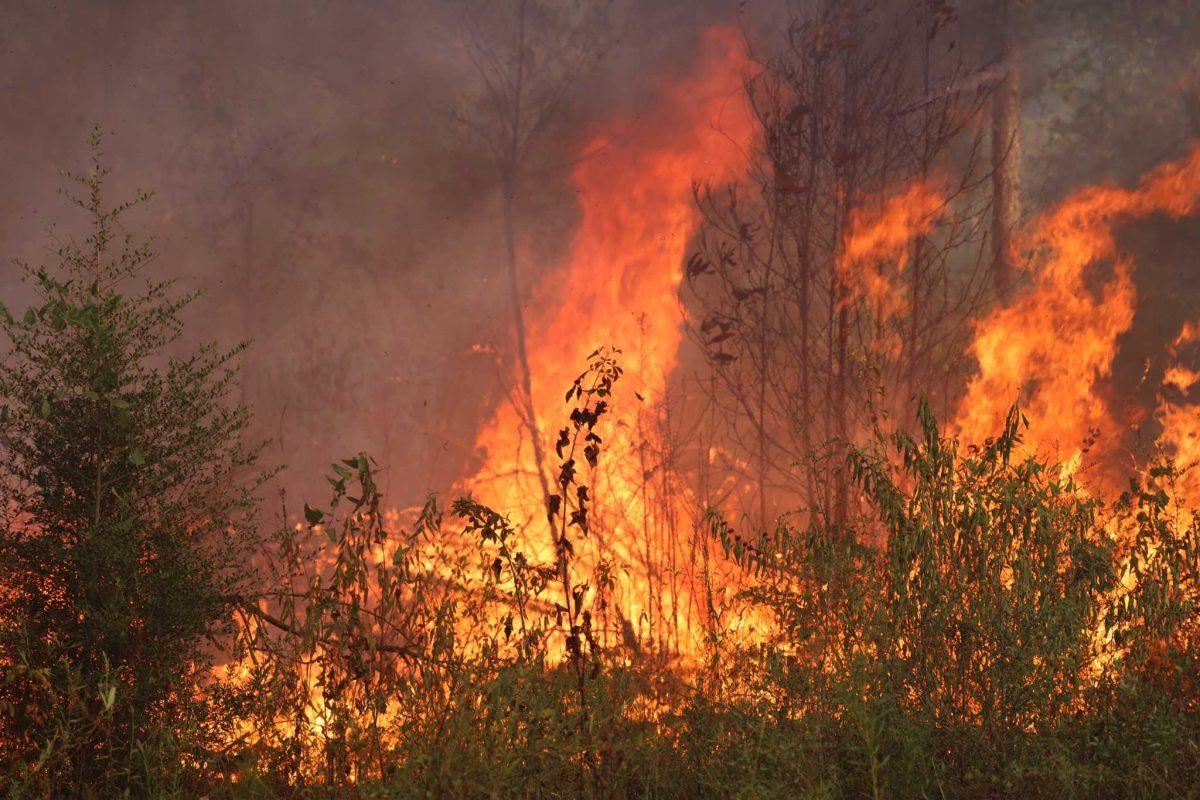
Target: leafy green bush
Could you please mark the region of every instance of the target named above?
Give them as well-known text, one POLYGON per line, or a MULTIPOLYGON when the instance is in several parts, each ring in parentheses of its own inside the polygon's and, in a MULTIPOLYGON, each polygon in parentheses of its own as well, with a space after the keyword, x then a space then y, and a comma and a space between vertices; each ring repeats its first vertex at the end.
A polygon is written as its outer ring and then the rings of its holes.
POLYGON ((171 297, 170 283, 150 281, 130 295, 125 293, 153 256, 149 244, 118 237, 125 214, 150 196, 108 209, 103 203, 99 133, 91 138, 94 161, 90 175, 71 178, 82 194, 63 193, 89 216, 90 230, 83 242, 62 244, 54 269, 26 269, 39 301, 19 317, 0 309, 0 329, 9 345, 0 373, 0 562, 5 566, 0 578, 0 770, 14 778, 13 794, 111 797, 174 786, 182 763, 200 759, 178 735, 211 723, 215 708, 197 709, 194 694, 207 675, 211 640, 228 630, 229 606, 246 582, 252 533, 254 449, 240 443, 249 412, 227 403, 240 348, 225 353, 206 347, 186 358, 166 358, 165 351, 180 335, 179 313, 194 296, 171 297))
POLYGON ((1117 743, 1133 745, 1147 767, 1160 760, 1168 776, 1197 751, 1195 663, 1198 553, 1196 525, 1183 525, 1169 493, 1158 486, 1176 475, 1170 465, 1150 471, 1153 489, 1138 484, 1110 511, 1051 464, 1035 456, 1013 459, 1025 423, 1015 408, 997 439, 963 452, 955 439, 942 436, 927 407, 921 404, 917 440, 903 431, 849 455, 847 469, 868 507, 857 530, 823 526, 819 514, 801 531, 786 527, 756 541, 737 536, 719 516, 709 517, 715 535, 758 579, 745 594, 747 601, 770 610, 778 626, 772 639, 739 654, 742 664, 741 708, 752 717, 800 721, 800 740, 813 742, 839 765, 835 783, 872 796, 1065 796, 1082 784, 1118 796, 1150 796, 1185 784, 1174 777, 1140 782, 1125 779, 1142 773, 1117 743), (1119 781, 1118 762, 1129 769, 1119 781))

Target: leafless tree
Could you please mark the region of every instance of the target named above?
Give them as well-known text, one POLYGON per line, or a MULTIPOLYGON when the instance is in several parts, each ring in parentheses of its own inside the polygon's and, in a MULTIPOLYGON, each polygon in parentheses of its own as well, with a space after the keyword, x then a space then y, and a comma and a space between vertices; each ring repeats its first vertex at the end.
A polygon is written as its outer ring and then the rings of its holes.
POLYGON ((687 268, 694 337, 706 353, 712 372, 710 396, 724 470, 754 486, 759 522, 768 526, 773 512, 800 504, 844 522, 848 500, 841 470, 826 468, 848 442, 885 416, 897 413, 917 389, 948 399, 947 375, 957 368, 965 326, 986 291, 987 168, 980 159, 989 82, 965 80, 977 70, 960 57, 951 39, 956 13, 940 0, 919 0, 882 7, 820 0, 789 20, 779 52, 759 59, 762 69, 746 86, 762 137, 751 159, 752 179, 745 186, 697 187, 697 201, 706 221, 700 242, 687 268), (937 206, 893 256, 850 264, 846 244, 856 225, 917 184, 936 186, 937 206), (882 303, 860 291, 859 283, 877 276, 890 282, 882 303))
POLYGON ((609 3, 605 0, 582 0, 564 3, 547 0, 513 0, 479 3, 467 10, 465 48, 478 81, 478 94, 466 99, 448 115, 487 147, 498 177, 504 245, 516 349, 516 389, 511 396, 516 412, 527 430, 543 496, 550 497, 551 487, 546 474, 546 452, 532 398, 533 378, 529 364, 520 259, 517 247, 520 225, 521 198, 533 152, 568 102, 571 90, 607 47, 609 3))

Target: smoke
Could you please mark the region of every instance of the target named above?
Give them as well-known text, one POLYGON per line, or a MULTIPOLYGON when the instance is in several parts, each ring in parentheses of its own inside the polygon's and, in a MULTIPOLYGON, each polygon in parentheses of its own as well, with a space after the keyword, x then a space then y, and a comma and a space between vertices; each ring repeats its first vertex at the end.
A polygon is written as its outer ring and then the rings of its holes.
MULTIPOLYGON (((85 165, 85 135, 97 121, 105 130, 113 200, 139 187, 157 191, 157 199, 134 220, 158 239, 156 272, 207 293, 191 310, 189 340, 255 341, 246 363, 243 399, 257 409, 259 432, 272 438, 267 460, 290 465, 285 482, 303 494, 315 490, 326 462, 362 449, 377 455, 388 467, 384 481, 396 502, 407 503, 469 471, 476 429, 502 394, 496 365, 472 345, 509 349, 510 323, 496 202, 497 180, 484 148, 439 114, 478 87, 463 41, 466 4, 419 0, 399 3, 357 2, 46 2, 17 0, 0 9, 0 255, 45 262, 49 226, 66 235, 81 222, 55 193, 57 171, 85 165)), ((627 1, 613 5, 610 47, 576 87, 536 155, 521 209, 533 247, 525 279, 527 287, 562 254, 578 217, 564 167, 598 119, 637 116, 659 77, 684 68, 703 26, 735 22, 777 41, 781 3, 627 1)), ((1062 63, 1106 34, 1072 28, 1067 14, 1056 9, 1029 21, 1028 58, 1036 78, 1027 82, 1029 163, 1069 173, 1050 131, 1068 103, 1050 77, 1062 63), (1054 50, 1063 35, 1071 46, 1054 50)), ((1137 173, 1166 146, 1172 119, 1148 120, 1114 107, 1105 143, 1126 146, 1101 174, 1119 177, 1126 163, 1137 173)), ((1166 64, 1177 53, 1141 49, 1130 38, 1102 70, 1166 64)), ((965 41, 986 38, 988 1, 961 7, 965 41)), ((1146 81, 1146 106, 1178 87, 1177 76, 1146 81)), ((0 271, 0 292, 20 306, 15 268, 0 271)), ((1072 177, 1038 191, 1046 197, 1064 193, 1072 177)))
MULTIPOLYGON (((203 289, 206 294, 190 311, 188 340, 254 341, 245 366, 243 399, 255 407, 260 433, 273 439, 267 460, 290 465, 285 483, 305 493, 317 487, 328 461, 363 449, 387 463, 387 486, 402 503, 460 476, 470 458, 477 423, 500 394, 496 366, 471 345, 508 350, 510 323, 496 205, 497 181, 482 144, 467 137, 440 113, 474 90, 476 77, 464 50, 466 3, 414 2, 8 3, 0 13, 1 123, 0 128, 0 239, 4 257, 51 262, 49 227, 62 237, 83 222, 55 193, 57 172, 86 166, 85 138, 93 123, 102 124, 112 177, 110 199, 124 199, 135 187, 155 190, 157 197, 132 223, 157 237, 156 275, 176 277, 182 290, 203 289)), ((653 77, 682 61, 698 29, 724 14, 700 5, 636 3, 614 7, 608 52, 580 80, 535 156, 522 210, 537 251, 549 255, 562 245, 576 219, 564 165, 595 119, 637 107, 653 77)), ((20 307, 16 268, 0 272, 0 290, 20 307)), ((494 3, 489 16, 502 17, 507 3, 494 3)), ((536 258, 524 280, 536 282, 536 258)))

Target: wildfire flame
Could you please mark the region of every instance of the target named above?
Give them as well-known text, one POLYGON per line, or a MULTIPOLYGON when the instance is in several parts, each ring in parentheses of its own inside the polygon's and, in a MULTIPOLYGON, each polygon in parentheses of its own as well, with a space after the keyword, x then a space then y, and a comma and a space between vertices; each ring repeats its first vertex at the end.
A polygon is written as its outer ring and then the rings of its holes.
POLYGON ((932 181, 918 180, 904 190, 888 198, 880 208, 869 213, 860 209, 852 212, 842 254, 837 265, 839 278, 847 291, 840 303, 844 307, 857 302, 866 302, 875 315, 876 322, 883 323, 898 316, 905 309, 906 297, 898 283, 907 266, 910 242, 931 232, 945 206, 944 192, 932 181))
POLYGON ((1166 370, 1155 416, 1162 428, 1160 442, 1176 460, 1177 465, 1184 470, 1179 488, 1180 495, 1193 503, 1200 500, 1200 475, 1195 467, 1200 463, 1200 412, 1193 403, 1186 402, 1200 387, 1200 369, 1188 366, 1180 360, 1184 351, 1200 349, 1200 323, 1186 323, 1173 342, 1169 354, 1173 361, 1166 370))
POLYGON ((1200 197, 1200 145, 1193 146, 1186 158, 1154 168, 1133 190, 1102 185, 1085 188, 1035 220, 1024 238, 1024 247, 1036 260, 1025 288, 1013 301, 999 305, 978 324, 971 348, 978 367, 958 408, 957 427, 963 437, 977 441, 997 431, 1008 408, 1018 396, 1036 439, 1030 446, 1058 455, 1069 471, 1078 468, 1089 449, 1095 452, 1101 473, 1115 466, 1118 424, 1099 387, 1111 374, 1120 336, 1130 329, 1137 303, 1133 260, 1118 251, 1115 236, 1118 224, 1160 212, 1176 220, 1194 213, 1200 197), (1109 262, 1112 274, 1103 273, 1109 262))
MULTIPOLYGON (((570 175, 583 214, 563 263, 535 289, 527 318, 533 409, 541 433, 560 425, 564 415, 563 394, 596 346, 611 345, 620 349, 627 378, 618 384, 600 471, 592 480, 600 504, 623 519, 643 521, 650 501, 646 470, 630 475, 618 465, 642 463, 655 435, 639 419, 645 408, 662 400, 683 336, 683 316, 678 297, 686 249, 699 221, 693 193, 696 180, 735 181, 746 160, 742 149, 753 136, 754 125, 743 100, 743 75, 750 63, 735 29, 716 27, 703 35, 697 64, 686 76, 662 83, 654 106, 633 125, 621 119, 597 133, 582 151, 602 155, 584 159, 570 175), (618 130, 634 129, 629 143, 618 142, 618 130)), ((526 429, 512 405, 505 405, 481 428, 476 444, 486 455, 486 464, 467 484, 500 509, 523 509, 528 527, 545 529, 541 493, 534 475, 550 466, 535 464, 526 429)), ((632 527, 618 523, 598 549, 629 565, 640 561, 632 527)), ((627 592, 622 605, 632 621, 645 616, 643 594, 627 592)), ((552 559, 548 537, 540 536, 542 559, 552 559)), ((621 581, 633 585, 640 579, 628 575, 621 581)))
MULTIPOLYGON (((647 617, 654 570, 676 569, 681 525, 649 531, 647 505, 666 502, 684 520, 686 486, 672 485, 650 493, 646 451, 662 444, 645 423, 645 410, 661 402, 681 345, 683 316, 678 299, 686 248, 699 220, 692 193, 695 179, 735 183, 741 176, 756 124, 741 98, 749 60, 732 28, 714 28, 704 34, 698 64, 688 76, 662 83, 656 106, 642 118, 632 144, 616 146, 623 120, 605 126, 583 150, 604 155, 583 160, 570 175, 583 214, 565 259, 535 290, 526 322, 534 415, 543 438, 563 417, 562 395, 593 348, 605 343, 620 348, 629 379, 619 386, 603 464, 591 480, 612 516, 592 558, 608 558, 627 567, 616 593, 628 618, 647 617), (654 553, 643 541, 659 536, 654 553)), ((978 369, 967 382, 952 429, 967 440, 979 441, 998 431, 1011 404, 1019 399, 1036 439, 1025 446, 1059 458, 1072 474, 1089 454, 1100 464, 1101 489, 1107 472, 1119 472, 1117 424, 1102 388, 1112 371, 1120 337, 1131 328, 1137 301, 1132 258, 1118 251, 1115 234, 1121 224, 1157 213, 1178 219, 1194 213, 1200 198, 1200 144, 1180 160, 1155 168, 1133 188, 1087 187, 1034 219, 1016 238, 1028 261, 1025 284, 977 322, 970 348, 978 369)), ((890 196, 852 211, 836 268, 842 287, 841 306, 863 303, 880 326, 904 311, 905 295, 901 283, 912 241, 932 233, 947 204, 936 180, 918 180, 890 196)), ((513 405, 500 406, 476 437, 486 463, 466 484, 498 508, 520 511, 529 528, 545 530, 538 473, 527 430, 513 405)), ((1163 441, 1181 458, 1200 460, 1200 423, 1193 412, 1164 399, 1155 415, 1163 427, 1163 441)), ((1199 374, 1175 365, 1165 378, 1176 394, 1198 381, 1199 374)), ((684 596, 659 601, 659 616, 677 615, 694 600, 684 596)), ((543 536, 533 554, 552 561, 550 537, 543 536)), ((1197 340, 1198 325, 1181 332, 1177 349, 1197 340)))
MULTIPOLYGON (((625 144, 626 119, 609 123, 585 144, 583 158, 569 178, 577 191, 582 217, 563 261, 534 289, 526 320, 534 432, 514 405, 500 405, 476 437, 486 462, 464 485, 533 534, 520 543, 531 560, 552 563, 555 555, 544 513, 542 476, 552 465, 536 462, 530 434, 547 439, 564 417, 563 393, 598 346, 618 346, 627 377, 617 384, 599 467, 588 478, 603 525, 594 526, 590 546, 575 545, 585 573, 609 561, 613 607, 635 643, 650 638, 686 659, 699 651, 702 638, 694 621, 713 605, 699 601, 700 593, 731 595, 738 572, 714 573, 708 543, 683 538, 696 521, 691 489, 657 462, 668 442, 652 411, 661 408, 683 339, 684 312, 678 299, 687 248, 700 222, 694 181, 735 182, 741 180, 757 125, 744 100, 743 76, 751 63, 734 29, 715 28, 704 33, 697 64, 686 76, 662 82, 655 106, 638 120, 635 137, 625 144), (700 583, 697 557, 706 558, 700 583)), ((1137 302, 1132 260, 1116 248, 1117 225, 1158 212, 1177 219, 1195 213, 1200 199, 1200 147, 1198 143, 1184 159, 1154 169, 1134 188, 1087 187, 1034 220, 1019 240, 1031 259, 1025 286, 978 321, 970 348, 978 369, 967 384, 954 427, 961 436, 977 441, 998 431, 1013 400, 1019 397, 1037 438, 1028 447, 1065 451, 1068 470, 1076 469, 1089 448, 1111 464, 1115 443, 1097 443, 1097 432, 1115 430, 1115 417, 1099 388, 1112 371, 1120 337, 1131 325, 1137 302)), ((902 313, 906 299, 902 281, 913 241, 933 233, 949 202, 937 181, 919 180, 885 198, 868 198, 850 213, 836 264, 843 308, 862 303, 880 326, 902 313)), ((1163 445, 1183 464, 1200 463, 1200 412, 1184 401, 1200 384, 1200 372, 1183 360, 1200 349, 1200 324, 1188 323, 1173 342, 1156 413, 1163 445)), ((302 677, 308 696, 301 725, 318 737, 338 715, 326 701, 321 675, 308 670, 302 677)), ((1194 470, 1182 476, 1186 497, 1200 501, 1200 475, 1194 470)), ((247 674, 249 661, 223 667, 227 679, 247 674)), ((759 621, 751 610, 739 623, 750 638, 759 621)), ((382 549, 369 557, 389 564, 393 553, 382 549)))

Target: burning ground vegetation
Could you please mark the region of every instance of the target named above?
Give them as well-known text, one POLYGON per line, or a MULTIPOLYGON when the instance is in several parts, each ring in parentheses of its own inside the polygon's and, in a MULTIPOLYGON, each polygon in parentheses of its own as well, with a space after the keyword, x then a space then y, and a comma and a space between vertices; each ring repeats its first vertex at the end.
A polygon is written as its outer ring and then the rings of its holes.
MULTIPOLYGON (((532 257, 512 216, 504 216, 515 297, 507 392, 474 430, 477 457, 454 486, 411 507, 382 493, 379 465, 365 452, 333 461, 326 496, 295 502, 253 438, 252 409, 234 402, 245 345, 226 350, 192 342, 180 316, 194 299, 157 276, 150 242, 128 232, 149 194, 111 204, 98 132, 89 168, 67 176, 64 194, 85 219, 78 237, 59 240, 47 266, 26 266, 33 305, 0 310, 7 350, 0 374, 0 449, 4 450, 0 590, 0 770, 9 797, 1174 798, 1200 794, 1200 424, 1200 315, 1170 327, 1127 392, 1115 377, 1139 311, 1144 249, 1128 247, 1127 230, 1195 225, 1200 197, 1200 142, 1184 142, 1132 181, 1079 187, 1043 207, 1021 210, 1016 63, 1011 57, 973 68, 942 46, 954 9, 922 3, 916 56, 838 3, 792 18, 775 55, 756 53, 734 28, 705 29, 688 68, 658 82, 632 138, 619 119, 595 127, 568 175, 581 212, 560 260, 520 300, 515 266, 532 257)), ((517 103, 512 143, 526 136, 517 103)))

